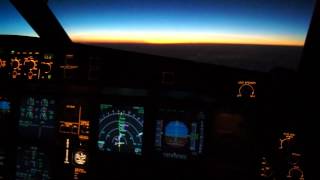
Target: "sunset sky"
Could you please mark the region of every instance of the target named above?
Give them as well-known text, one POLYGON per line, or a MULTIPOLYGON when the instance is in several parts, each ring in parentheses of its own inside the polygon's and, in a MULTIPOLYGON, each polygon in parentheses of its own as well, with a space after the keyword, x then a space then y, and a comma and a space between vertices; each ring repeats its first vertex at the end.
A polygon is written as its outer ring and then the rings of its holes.
MULTIPOLYGON (((311 17, 314 4, 314 0, 89 0, 49 0, 49 5, 73 41, 79 42, 122 43, 154 43, 158 44, 175 43, 220 43, 243 44, 299 45, 303 45, 306 35, 311 17)), ((19 15, 8 1, 0 0, 0 6, 1 10, 0 23, 0 34, 15 34, 37 36, 24 20, 19 15)))

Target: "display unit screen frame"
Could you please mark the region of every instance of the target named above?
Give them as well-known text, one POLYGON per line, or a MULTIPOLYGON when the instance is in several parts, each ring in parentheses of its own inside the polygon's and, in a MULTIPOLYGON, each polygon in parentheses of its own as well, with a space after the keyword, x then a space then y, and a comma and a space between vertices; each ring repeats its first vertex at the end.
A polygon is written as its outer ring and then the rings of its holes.
POLYGON ((57 120, 57 115, 58 111, 57 110, 58 102, 57 98, 51 95, 45 95, 41 94, 39 95, 31 94, 27 94, 19 98, 19 100, 17 112, 20 112, 17 116, 17 127, 18 135, 24 139, 45 141, 46 140, 54 138, 56 134, 57 120))
POLYGON ((138 103, 131 103, 125 102, 121 103, 112 101, 103 101, 99 103, 99 114, 97 128, 97 136, 96 147, 99 152, 108 153, 133 155, 142 156, 144 147, 145 111, 145 105, 138 103))
POLYGON ((208 117, 205 109, 199 109, 190 107, 180 106, 160 106, 156 111, 155 115, 154 150, 156 155, 160 158, 182 160, 198 159, 204 154, 205 134, 205 124, 208 117))

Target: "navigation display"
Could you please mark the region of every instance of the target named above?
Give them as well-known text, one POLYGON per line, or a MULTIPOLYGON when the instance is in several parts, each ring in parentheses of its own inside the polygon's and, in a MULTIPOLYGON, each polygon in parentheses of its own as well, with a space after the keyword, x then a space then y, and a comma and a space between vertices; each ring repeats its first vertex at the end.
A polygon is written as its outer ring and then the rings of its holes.
POLYGON ((30 138, 37 138, 39 139, 52 137, 54 135, 55 121, 56 116, 55 109, 55 100, 51 98, 47 97, 42 97, 30 96, 25 98, 21 101, 19 119, 19 131, 20 135, 29 137, 30 138))
POLYGON ((101 104, 100 107, 99 130, 98 139, 97 145, 99 150, 105 152, 119 152, 132 153, 138 155, 142 154, 143 133, 144 113, 144 107, 140 106, 121 105, 101 104))
POLYGON ((202 112, 190 112, 182 110, 172 109, 160 109, 158 113, 156 123, 155 146, 157 152, 161 153, 162 156, 167 158, 182 159, 188 159, 191 157, 197 156, 202 153, 203 149, 204 126, 205 114, 202 112))

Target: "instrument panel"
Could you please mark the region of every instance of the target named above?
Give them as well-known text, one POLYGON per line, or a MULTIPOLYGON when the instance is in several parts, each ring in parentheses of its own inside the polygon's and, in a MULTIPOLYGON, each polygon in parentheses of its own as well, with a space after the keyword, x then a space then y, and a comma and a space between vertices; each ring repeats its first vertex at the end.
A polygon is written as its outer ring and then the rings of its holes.
MULTIPOLYGON (((111 170, 119 173, 116 167, 109 167, 109 162, 118 163, 125 161, 142 163, 144 167, 149 160, 161 160, 161 170, 171 175, 178 175, 166 168, 166 163, 178 163, 184 161, 196 160, 200 165, 194 173, 206 175, 207 162, 210 156, 211 149, 228 148, 234 149, 218 142, 222 140, 230 143, 241 142, 244 138, 242 131, 246 131, 245 126, 256 118, 254 101, 250 98, 246 101, 242 98, 236 96, 237 91, 233 94, 234 100, 239 103, 232 109, 214 101, 205 102, 195 94, 190 97, 185 97, 193 103, 178 98, 173 100, 171 96, 156 95, 161 96, 160 100, 152 96, 139 98, 135 97, 104 94, 103 87, 94 97, 88 93, 72 94, 72 90, 84 88, 75 86, 78 88, 70 88, 67 93, 64 89, 54 93, 32 95, 24 92, 15 97, 11 95, 3 96, 0 102, 1 120, 8 119, 17 123, 17 127, 12 126, 13 132, 17 131, 16 151, 14 157, 17 157, 15 171, 15 177, 19 179, 36 177, 41 172, 41 179, 50 179, 57 176, 54 172, 61 172, 58 178, 67 179, 87 179, 97 173, 101 178, 103 170, 94 168, 98 166, 107 167, 111 170), (12 112, 17 112, 15 117, 8 116, 12 112)), ((285 150, 297 135, 292 133, 284 133, 283 137, 279 139, 279 146, 277 150, 286 154, 280 155, 283 166, 274 165, 275 158, 278 162, 278 157, 273 154, 261 154, 260 169, 256 169, 254 173, 263 178, 277 177, 282 176, 287 178, 295 176, 300 173, 299 178, 304 178, 303 163, 299 159, 303 159, 303 153, 299 151, 289 151, 285 150), (279 169, 288 169, 288 171, 279 173, 279 169)), ((234 151, 243 151, 242 147, 236 147, 234 151)), ((124 91, 116 88, 114 92, 124 91)), ((0 153, 5 156, 6 149, 0 153)), ((138 170, 139 166, 132 168, 138 170)), ((222 158, 224 153, 220 152, 222 158)))
MULTIPOLYGON (((99 94, 104 99, 112 98, 112 100, 102 100, 84 94, 76 95, 66 95, 60 96, 60 91, 55 94, 45 95, 45 93, 35 95, 24 93, 14 97, 8 94, 8 101, 3 100, 0 107, 5 112, 18 112, 11 120, 17 122, 17 127, 11 126, 12 132, 17 132, 16 148, 14 156, 17 157, 15 168, 15 177, 18 179, 40 177, 44 179, 58 178, 67 179, 87 179, 96 171, 91 169, 97 165, 103 167, 108 165, 108 158, 121 162, 125 156, 134 161, 157 159, 167 161, 173 161, 204 160, 206 148, 205 144, 209 141, 205 133, 210 131, 210 127, 205 125, 209 120, 208 109, 196 110, 202 104, 200 100, 194 104, 184 104, 173 106, 162 105, 158 107, 152 107, 152 101, 144 101, 127 97, 116 97, 117 101, 114 100, 114 96, 99 94), (57 171, 63 172, 57 175, 57 171), (10 109, 9 105, 14 105, 10 109)), ((2 118, 7 117, 1 114, 2 118)))
MULTIPOLYGON (((152 72, 145 71, 145 66, 155 67, 151 64, 135 63, 128 60, 108 64, 108 61, 96 63, 97 59, 103 59, 109 57, 101 54, 77 52, 73 55, 59 54, 42 49, 34 50, 8 48, 0 53, 0 78, 9 83, 0 89, 0 120, 8 125, 1 128, 2 137, 14 136, 13 147, 0 146, 0 177, 22 179, 39 177, 41 179, 79 179, 106 178, 106 169, 113 173, 109 178, 128 177, 130 173, 145 172, 145 176, 151 177, 151 174, 160 174, 172 177, 186 177, 191 174, 200 177, 221 179, 232 172, 246 178, 266 179, 279 178, 304 180, 304 151, 288 148, 300 134, 293 131, 287 132, 280 128, 276 129, 283 137, 274 138, 260 132, 264 125, 260 125, 261 115, 257 103, 264 101, 266 81, 254 73, 245 73, 217 68, 212 71, 200 65, 186 65, 185 68, 165 63, 152 72), (77 66, 77 72, 83 75, 83 79, 76 78, 72 71, 65 72, 77 66), (58 57, 66 57, 66 64, 57 63, 58 57), (252 170, 247 174, 237 171, 232 168, 252 170), (163 72, 170 72, 170 78, 163 76, 163 72), (190 71, 193 67, 197 73, 191 76, 190 71), (266 149, 263 145, 265 140, 270 142, 266 149), (178 173, 186 169, 191 171, 184 174, 178 173), (8 159, 15 159, 14 163, 8 163, 8 159), (130 68, 120 65, 129 63, 130 68), (123 173, 124 169, 129 170, 128 174, 123 173), (5 173, 10 168, 15 171, 5 173), (210 83, 214 87, 207 87, 210 83), (172 171, 175 166, 178 170, 172 171), (188 77, 188 81, 183 78, 188 77)), ((143 174, 135 174, 137 178, 143 174)))
MULTIPOLYGON (((173 106, 163 102, 156 106, 151 106, 152 101, 143 101, 126 97, 117 97, 116 103, 113 96, 100 94, 103 98, 112 100, 101 100, 89 96, 79 95, 71 95, 62 97, 51 95, 24 95, 14 98, 10 96, 2 98, 0 102, 1 120, 8 118, 18 123, 17 132, 17 148, 14 152, 16 158, 15 177, 19 179, 39 177, 43 179, 59 178, 66 179, 86 179, 92 177, 92 173, 102 174, 101 170, 95 170, 96 166, 107 167, 111 170, 118 172, 114 167, 107 165, 111 162, 121 163, 126 158, 131 161, 146 165, 149 160, 161 160, 162 171, 170 171, 164 167, 166 163, 195 162, 202 163, 193 173, 207 174, 207 161, 211 159, 211 149, 228 148, 241 152, 243 148, 220 144, 221 140, 236 144, 243 141, 243 124, 248 124, 252 118, 257 118, 244 111, 234 113, 214 103, 209 103, 205 108, 200 100, 191 104, 187 103, 180 103, 173 106), (11 112, 19 112, 16 117, 10 118, 7 114, 11 112), (57 176, 54 172, 58 171, 64 172, 57 176)), ((295 177, 304 178, 303 163, 303 153, 292 148, 297 134, 290 132, 284 132, 282 137, 273 144, 279 144, 274 153, 262 153, 259 167, 255 171, 258 177, 264 179, 281 176, 288 178, 295 177)), ((220 152, 219 156, 224 157, 226 153, 220 152)), ((174 171, 168 174, 175 176, 174 171)), ((132 168, 137 170, 139 166, 132 168)))

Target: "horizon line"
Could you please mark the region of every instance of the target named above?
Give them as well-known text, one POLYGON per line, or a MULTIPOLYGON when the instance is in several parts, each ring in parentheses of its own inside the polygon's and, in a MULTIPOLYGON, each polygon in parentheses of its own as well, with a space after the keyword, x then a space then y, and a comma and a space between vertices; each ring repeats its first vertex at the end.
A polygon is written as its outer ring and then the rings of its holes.
POLYGON ((291 44, 265 43, 266 44, 260 43, 238 43, 224 42, 226 43, 220 42, 211 42, 213 43, 205 42, 206 43, 198 42, 200 43, 194 42, 171 42, 167 43, 161 42, 163 43, 145 42, 133 42, 129 41, 127 42, 121 41, 117 42, 113 41, 104 41, 106 42, 100 41, 73 41, 77 43, 94 44, 118 44, 129 45, 133 44, 140 45, 160 45, 158 46, 165 45, 246 45, 251 46, 277 46, 296 47, 302 47, 305 45, 303 44, 291 44))

